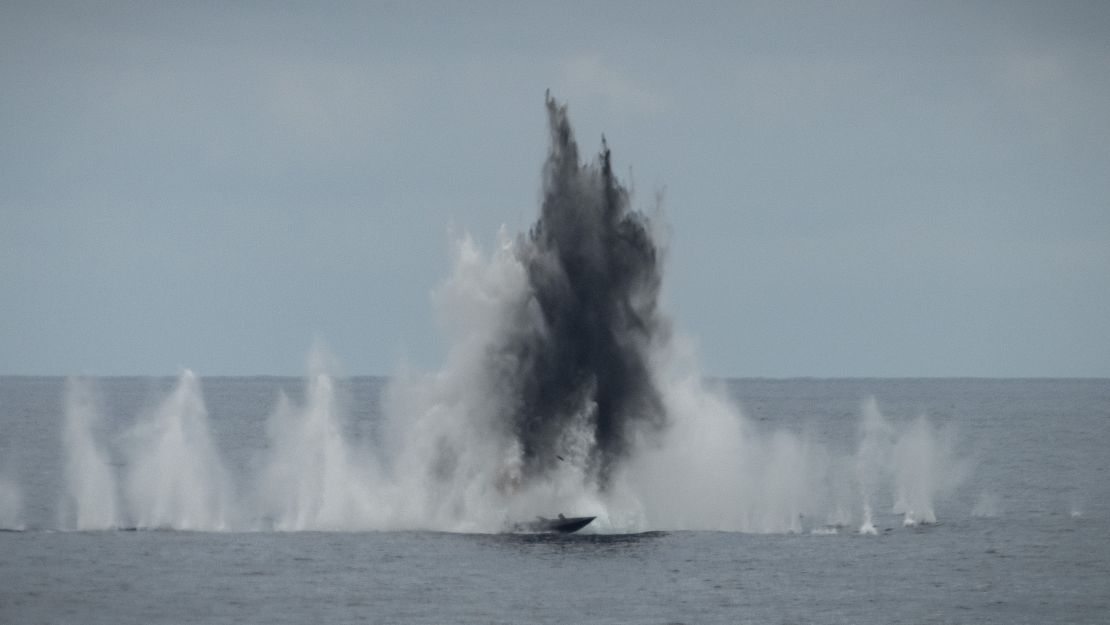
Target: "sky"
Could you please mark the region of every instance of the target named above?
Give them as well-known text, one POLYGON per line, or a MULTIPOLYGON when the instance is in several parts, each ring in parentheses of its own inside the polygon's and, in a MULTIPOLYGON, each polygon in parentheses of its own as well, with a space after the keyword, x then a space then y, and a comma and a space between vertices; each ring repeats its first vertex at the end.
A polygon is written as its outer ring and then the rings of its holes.
POLYGON ((489 250, 500 226, 526 231, 538 213, 542 165, 547 149, 544 91, 567 103, 583 151, 599 150, 603 132, 636 207, 656 214, 667 230, 663 304, 677 332, 694 343, 703 372, 715 376, 899 376, 1108 377, 1110 361, 1110 2, 442 2, 57 3, 8 1, 0 5, 0 374, 170 375, 187 366, 202 375, 301 374, 311 344, 322 340, 350 375, 438 369, 449 346, 430 294, 450 273, 454 241, 467 232, 489 250))

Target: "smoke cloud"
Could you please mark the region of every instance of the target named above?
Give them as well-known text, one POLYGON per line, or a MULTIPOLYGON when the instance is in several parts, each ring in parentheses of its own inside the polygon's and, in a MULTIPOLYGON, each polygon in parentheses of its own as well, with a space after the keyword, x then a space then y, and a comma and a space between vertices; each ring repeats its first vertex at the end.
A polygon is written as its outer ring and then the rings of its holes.
POLYGON ((540 216, 528 235, 518 242, 517 254, 526 271, 529 290, 515 325, 508 327, 490 362, 498 367, 511 398, 505 421, 521 445, 524 477, 544 474, 570 454, 568 430, 583 427, 590 441, 586 454, 589 474, 605 489, 616 464, 629 453, 629 424, 646 424, 658 428, 665 423, 665 413, 648 364, 648 352, 661 325, 656 305, 661 279, 660 257, 645 216, 629 209, 629 194, 613 174, 609 149, 604 140, 596 162, 582 163, 565 106, 546 96, 551 145, 543 173, 543 198, 540 216))

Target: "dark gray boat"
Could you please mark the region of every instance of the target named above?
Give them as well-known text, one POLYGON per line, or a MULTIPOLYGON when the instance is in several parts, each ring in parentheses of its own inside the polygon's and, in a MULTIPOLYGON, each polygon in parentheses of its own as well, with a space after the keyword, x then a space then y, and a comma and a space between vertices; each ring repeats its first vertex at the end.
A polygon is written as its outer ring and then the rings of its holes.
POLYGON ((586 517, 566 517, 562 514, 559 514, 558 518, 552 519, 541 517, 537 517, 535 521, 517 524, 513 527, 513 531, 518 532, 547 533, 573 533, 583 528, 593 521, 596 517, 592 516, 586 517))

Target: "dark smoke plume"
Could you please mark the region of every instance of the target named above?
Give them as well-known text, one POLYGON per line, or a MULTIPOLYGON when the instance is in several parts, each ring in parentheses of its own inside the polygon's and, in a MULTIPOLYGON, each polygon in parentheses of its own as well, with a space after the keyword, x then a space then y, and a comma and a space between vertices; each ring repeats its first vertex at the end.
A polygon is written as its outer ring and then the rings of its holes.
POLYGON ((515 400, 507 420, 523 450, 525 478, 540 475, 562 460, 569 429, 586 426, 594 441, 586 456, 588 473, 605 489, 615 464, 628 453, 631 425, 640 423, 657 428, 664 424, 665 414, 650 372, 648 353, 654 336, 663 326, 656 307, 661 278, 661 259, 645 216, 629 209, 629 193, 613 175, 608 147, 602 137, 602 148, 596 162, 581 164, 565 105, 560 105, 548 94, 546 101, 552 143, 543 173, 543 199, 540 217, 518 248, 532 290, 526 307, 541 319, 540 324, 524 324, 506 337, 498 362, 512 362, 513 371, 505 371, 515 400))

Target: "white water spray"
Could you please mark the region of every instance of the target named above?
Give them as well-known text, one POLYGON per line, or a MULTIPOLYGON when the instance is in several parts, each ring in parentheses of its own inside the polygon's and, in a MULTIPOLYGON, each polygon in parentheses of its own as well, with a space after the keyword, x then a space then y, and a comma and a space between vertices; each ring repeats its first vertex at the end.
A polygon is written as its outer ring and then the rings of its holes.
POLYGON ((344 418, 333 381, 324 367, 325 356, 320 348, 315 348, 312 356, 304 406, 296 406, 283 395, 268 423, 270 450, 258 487, 262 500, 262 516, 273 528, 284 531, 305 530, 348 530, 381 528, 386 520, 383 508, 375 501, 379 495, 377 473, 369 456, 350 444, 344 434, 344 418))
POLYGON ((130 433, 131 444, 127 482, 128 502, 131 516, 136 526, 143 528, 167 528, 191 530, 215 530, 230 529, 232 496, 228 478, 209 434, 206 410, 197 377, 186 369, 171 393, 145 421, 139 423, 130 433))
POLYGON ((119 526, 119 511, 115 475, 106 453, 98 442, 95 432, 100 420, 94 390, 89 380, 69 379, 66 386, 65 419, 62 436, 66 457, 65 471, 66 487, 62 526, 82 530, 95 530, 113 528, 119 526))
POLYGON ((896 483, 897 483, 893 512, 904 515, 903 525, 913 526, 919 523, 936 523, 936 517, 933 507, 933 498, 936 489, 935 478, 937 456, 936 443, 929 426, 923 419, 917 419, 898 441, 894 449, 896 483))
POLYGON ((884 484, 884 479, 889 462, 893 431, 883 417, 874 398, 869 398, 863 403, 860 429, 861 437, 855 465, 862 501, 862 521, 859 530, 861 534, 877 534, 873 519, 875 500, 884 484))
POLYGON ((760 433, 746 420, 721 389, 709 389, 693 374, 665 381, 660 387, 673 424, 659 439, 646 436, 639 441, 640 451, 634 456, 624 476, 624 500, 639 502, 642 528, 695 529, 758 532, 800 532, 807 517, 826 522, 831 518, 819 485, 832 463, 828 455, 805 439, 787 432, 760 433))
POLYGON ((950 492, 963 481, 967 470, 966 463, 956 457, 952 433, 937 429, 923 416, 916 419, 902 431, 893 449, 896 491, 893 512, 904 515, 903 525, 912 526, 922 523, 930 524, 938 522, 934 504, 938 497, 950 492))

